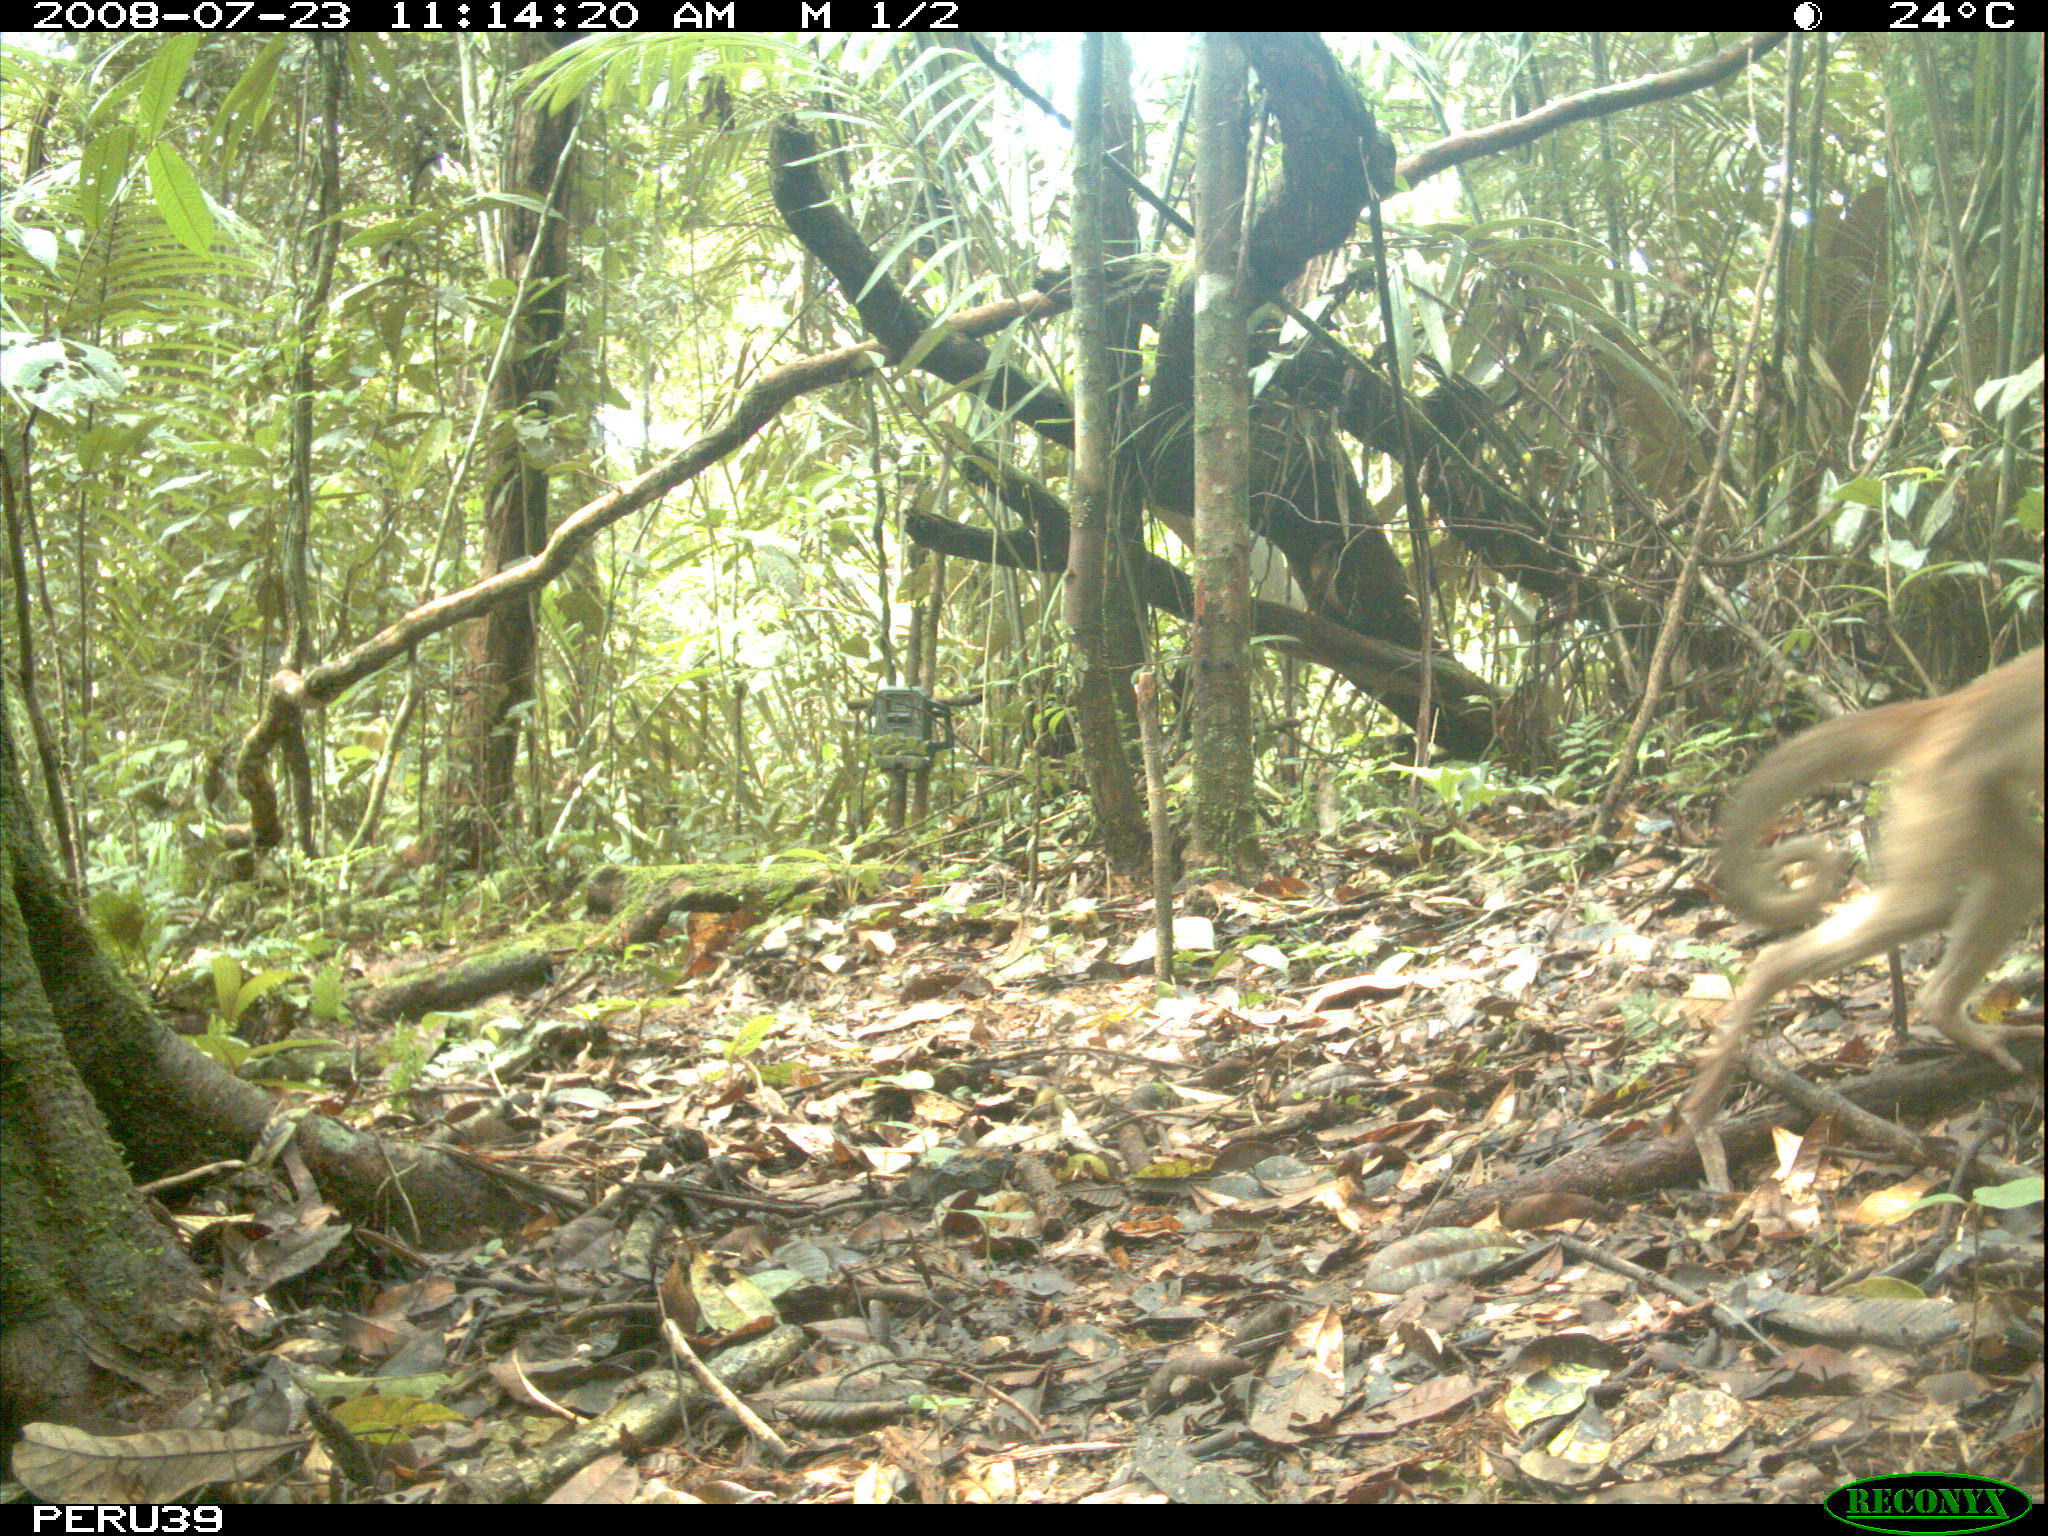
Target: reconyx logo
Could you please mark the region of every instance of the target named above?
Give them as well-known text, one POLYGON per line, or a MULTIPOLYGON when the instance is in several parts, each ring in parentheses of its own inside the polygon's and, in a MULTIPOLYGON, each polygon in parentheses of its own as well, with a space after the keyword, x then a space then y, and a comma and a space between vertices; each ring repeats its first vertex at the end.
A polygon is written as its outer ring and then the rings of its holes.
POLYGON ((2020 1519, 2032 1506, 2026 1494, 2008 1484, 1962 1474, 1903 1474, 1862 1480, 1836 1489, 1823 1503, 1827 1511, 1846 1524, 1874 1533, 1952 1536, 1992 1530, 2020 1519))

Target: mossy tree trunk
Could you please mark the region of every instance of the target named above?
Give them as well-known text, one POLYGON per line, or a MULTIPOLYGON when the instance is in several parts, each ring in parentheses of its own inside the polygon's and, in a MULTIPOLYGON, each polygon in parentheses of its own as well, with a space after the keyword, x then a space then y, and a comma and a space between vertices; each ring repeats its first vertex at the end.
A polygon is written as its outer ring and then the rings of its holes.
POLYGON ((58 1018, 93 999, 89 960, 71 947, 83 925, 53 927, 44 921, 49 893, 65 889, 41 846, 24 800, 5 717, 0 709, 0 1246, 0 1430, 43 1418, 89 1427, 115 1423, 114 1394, 119 1382, 93 1359, 124 1358, 161 1370, 197 1345, 205 1316, 198 1275, 137 1194, 113 1134, 73 1060, 58 1018))
MULTIPOLYGON (((143 995, 101 948, 70 886, 47 855, 23 791, 4 712, 0 710, 0 1415, 85 1423, 104 1414, 108 1378, 94 1358, 162 1362, 198 1345, 205 1316, 197 1274, 149 1213, 132 1183, 249 1153, 277 1108, 269 1094, 230 1075, 157 1019, 143 995)), ((292 1142, 319 1187, 350 1219, 390 1226, 413 1242, 450 1243, 517 1224, 528 1212, 482 1172, 433 1152, 357 1134, 329 1120, 307 1116, 292 1142)))

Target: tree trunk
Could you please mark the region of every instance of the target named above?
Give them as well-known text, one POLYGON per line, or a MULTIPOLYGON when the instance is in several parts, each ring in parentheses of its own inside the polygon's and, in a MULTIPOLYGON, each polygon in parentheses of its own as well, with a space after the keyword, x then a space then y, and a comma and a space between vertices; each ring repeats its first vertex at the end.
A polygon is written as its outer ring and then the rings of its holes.
POLYGON ((0 1234, 7 1260, 0 1268, 0 1433, 10 1434, 23 1423, 46 1418, 84 1427, 113 1427, 119 1380, 94 1363, 94 1354, 165 1368, 196 1340, 203 1317, 198 1276, 137 1195, 104 1117, 75 1069, 59 1026, 59 1010, 73 1008, 90 996, 52 940, 67 937, 33 921, 40 902, 18 900, 18 890, 56 888, 60 882, 29 820, 4 711, 0 709, 0 1234))
POLYGON ((1147 824, 1137 793, 1124 731, 1133 657, 1119 655, 1109 617, 1116 542, 1125 531, 1113 485, 1113 446, 1120 432, 1112 382, 1110 323, 1104 274, 1103 99, 1103 38, 1092 33, 1084 43, 1077 126, 1073 254, 1078 364, 1073 477, 1073 516, 1065 577, 1064 614, 1078 663, 1074 716, 1101 847, 1113 873, 1130 882, 1141 880, 1151 861, 1147 824))
POLYGON ((1244 878, 1254 874, 1258 856, 1252 739, 1249 488, 1250 392, 1243 231, 1247 155, 1245 113, 1246 63, 1234 40, 1212 32, 1202 39, 1197 81, 1197 301, 1195 307, 1194 463, 1195 607, 1193 626, 1193 808, 1189 869, 1220 868, 1244 878))
MULTIPOLYGON (((5 713, 0 710, 0 1243, 0 1420, 45 1417, 83 1425, 103 1418, 111 1384, 93 1357, 168 1362, 197 1338, 204 1319, 194 1270, 147 1212, 132 1183, 249 1153, 276 1110, 269 1094, 230 1075, 155 1018, 146 1000, 104 952, 41 841, 23 793, 5 713)), ((439 1154, 356 1134, 331 1121, 309 1116, 292 1143, 323 1192, 353 1219, 390 1226, 414 1242, 448 1244, 516 1225, 528 1212, 488 1175, 439 1154)))
MULTIPOLYGON (((566 312, 568 148, 577 117, 573 107, 552 114, 530 102, 518 111, 507 157, 507 187, 546 204, 546 217, 515 205, 502 213, 503 265, 522 297, 507 322, 513 331, 491 393, 494 410, 508 424, 496 439, 486 498, 482 575, 489 576, 536 554, 548 540, 548 476, 528 439, 548 437, 548 419, 555 408, 566 312)), ((495 606, 472 626, 468 636, 468 687, 462 721, 467 780, 459 789, 459 850, 473 863, 485 863, 514 819, 515 770, 523 718, 519 708, 536 699, 537 629, 532 595, 523 595, 495 606)), ((519 40, 521 66, 537 62, 572 39, 542 34, 519 40)))

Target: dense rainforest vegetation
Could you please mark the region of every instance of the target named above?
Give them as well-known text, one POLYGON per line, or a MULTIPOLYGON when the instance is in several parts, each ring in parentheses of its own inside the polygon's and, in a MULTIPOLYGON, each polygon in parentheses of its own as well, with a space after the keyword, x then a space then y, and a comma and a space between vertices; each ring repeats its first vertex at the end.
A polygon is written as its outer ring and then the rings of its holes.
MULTIPOLYGON (((1700 1163, 1659 1124, 1743 961, 1705 851, 1718 801, 1762 749, 1819 719, 1958 686, 2042 640, 2042 61, 2039 35, 1391 34, 71 35, 8 38, 0 87, 0 490, 6 525, 0 800, 0 1401, 19 1479, 40 1499, 536 1497, 1184 1498, 1815 1497, 1850 1477, 1921 1468, 1902 1431, 1855 1455, 1761 1381, 1879 1381, 1938 1416, 1944 1466, 2039 1485, 2039 1298, 1949 1254, 1963 1200, 1988 1240, 2039 1203, 2038 1041, 2013 1062, 1906 1063, 1848 1099, 1948 1127, 1843 1158, 1834 1119, 1732 1209, 1689 1190, 1700 1163), (1838 1359, 1766 1343, 1744 1301, 1673 1278, 1680 1266, 1763 1272, 1789 1295, 1888 1274, 1934 1313, 1836 1334, 1838 1359), (1525 1443, 1529 1373, 1571 1365, 1611 1380, 1563 1407, 1581 1438, 1525 1443), (774 1426, 710 1395, 697 1371, 780 1401, 774 1426)), ((1862 998, 1806 1048, 1865 1072, 1904 1027, 1907 950, 1827 995, 1862 998)), ((1756 1116, 1727 1133, 1738 1162, 1775 1145, 1756 1116)))

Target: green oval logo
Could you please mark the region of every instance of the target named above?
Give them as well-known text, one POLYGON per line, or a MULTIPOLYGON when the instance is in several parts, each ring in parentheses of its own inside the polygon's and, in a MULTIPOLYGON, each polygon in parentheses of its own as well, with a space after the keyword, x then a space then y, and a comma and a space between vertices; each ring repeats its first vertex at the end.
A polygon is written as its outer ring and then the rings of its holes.
POLYGON ((1827 1496, 1823 1508, 1842 1522, 1866 1531, 1918 1536, 1928 1533, 1950 1536, 1992 1530, 2022 1518, 2032 1507, 2029 1496, 2009 1484, 1964 1474, 1920 1473, 1870 1478, 1844 1485, 1827 1496))

